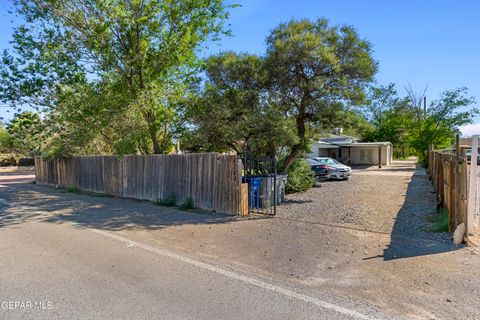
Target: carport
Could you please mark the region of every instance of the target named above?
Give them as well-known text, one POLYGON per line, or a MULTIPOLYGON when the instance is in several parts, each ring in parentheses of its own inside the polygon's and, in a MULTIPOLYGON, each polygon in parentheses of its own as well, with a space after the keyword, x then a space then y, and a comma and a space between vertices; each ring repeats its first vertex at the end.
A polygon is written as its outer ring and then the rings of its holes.
POLYGON ((329 143, 321 141, 313 143, 311 153, 307 156, 312 157, 329 157, 337 160, 343 163, 353 165, 391 165, 393 160, 393 145, 389 142, 343 142, 329 143))
POLYGON ((339 160, 349 164, 356 165, 368 164, 375 165, 391 165, 393 160, 393 145, 389 142, 365 142, 363 143, 350 143, 341 145, 340 150, 340 154, 344 156, 339 160))

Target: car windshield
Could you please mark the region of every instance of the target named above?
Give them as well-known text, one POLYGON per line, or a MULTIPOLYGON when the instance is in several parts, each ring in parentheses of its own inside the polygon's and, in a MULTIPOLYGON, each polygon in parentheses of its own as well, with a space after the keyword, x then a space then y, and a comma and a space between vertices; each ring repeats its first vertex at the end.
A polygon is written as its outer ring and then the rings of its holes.
POLYGON ((328 159, 328 158, 326 159, 319 159, 318 162, 322 163, 320 164, 329 165, 333 165, 340 164, 339 162, 333 159, 328 159))

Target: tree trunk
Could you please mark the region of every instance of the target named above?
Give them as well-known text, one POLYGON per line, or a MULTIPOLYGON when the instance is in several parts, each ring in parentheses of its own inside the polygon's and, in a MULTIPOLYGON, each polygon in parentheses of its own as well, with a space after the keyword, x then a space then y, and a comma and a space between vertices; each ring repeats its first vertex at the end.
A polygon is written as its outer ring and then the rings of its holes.
POLYGON ((159 141, 157 136, 157 132, 153 125, 149 125, 149 130, 150 138, 151 138, 154 151, 154 154, 161 154, 162 152, 161 150, 159 141))
POLYGON ((285 160, 280 170, 281 173, 286 173, 286 172, 291 165, 301 152, 305 144, 305 131, 306 133, 305 124, 305 116, 303 115, 299 115, 296 119, 298 137, 300 138, 300 142, 292 147, 292 148, 289 154, 285 160))
POLYGON ((288 169, 300 153, 303 146, 301 145, 303 144, 298 144, 293 146, 289 154, 285 160, 281 168, 280 169, 280 173, 286 173, 288 169))
POLYGON ((276 153, 275 142, 272 140, 271 139, 268 143, 267 150, 267 154, 266 154, 268 158, 274 159, 276 157, 276 153))
POLYGON ((154 154, 161 154, 162 152, 160 145, 160 143, 158 139, 157 132, 158 131, 154 124, 154 116, 149 112, 143 112, 143 115, 148 127, 148 131, 152 142, 154 154))

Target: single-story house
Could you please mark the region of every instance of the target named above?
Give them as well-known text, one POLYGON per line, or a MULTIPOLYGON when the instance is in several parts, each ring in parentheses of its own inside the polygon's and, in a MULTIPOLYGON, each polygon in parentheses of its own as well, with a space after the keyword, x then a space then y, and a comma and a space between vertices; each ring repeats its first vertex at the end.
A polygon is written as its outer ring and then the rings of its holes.
POLYGON ((345 164, 358 165, 364 164, 379 165, 379 158, 381 158, 381 165, 388 165, 392 164, 393 158, 393 145, 389 142, 361 142, 356 138, 343 135, 332 135, 327 138, 324 138, 317 142, 313 142, 311 152, 307 157, 331 157, 345 164))

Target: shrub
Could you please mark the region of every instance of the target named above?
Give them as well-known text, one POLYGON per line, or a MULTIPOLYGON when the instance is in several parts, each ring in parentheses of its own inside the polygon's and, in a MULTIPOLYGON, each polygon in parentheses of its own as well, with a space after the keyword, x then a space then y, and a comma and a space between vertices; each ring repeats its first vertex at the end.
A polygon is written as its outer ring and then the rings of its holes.
POLYGON ((192 198, 191 197, 187 197, 179 206, 178 208, 181 210, 186 210, 193 209, 194 207, 194 203, 192 198))
POLYGON ((79 193, 80 191, 80 189, 76 187, 72 186, 71 187, 67 187, 66 190, 66 192, 71 193, 79 193))
POLYGON ((0 166, 3 167, 12 166, 16 166, 17 164, 17 159, 15 155, 11 154, 0 154, 0 166))
POLYGON ((448 232, 449 220, 449 214, 448 209, 444 208, 440 208, 436 213, 429 217, 428 221, 432 222, 432 225, 430 229, 431 232, 448 232))
POLYGON ((172 192, 173 193, 168 194, 165 198, 155 200, 155 204, 163 206, 175 206, 176 202, 176 194, 172 192))
POLYGON ((313 186, 316 180, 310 166, 307 161, 302 159, 298 159, 293 163, 287 171, 288 177, 286 185, 286 193, 292 193, 301 192, 307 190, 313 186))

